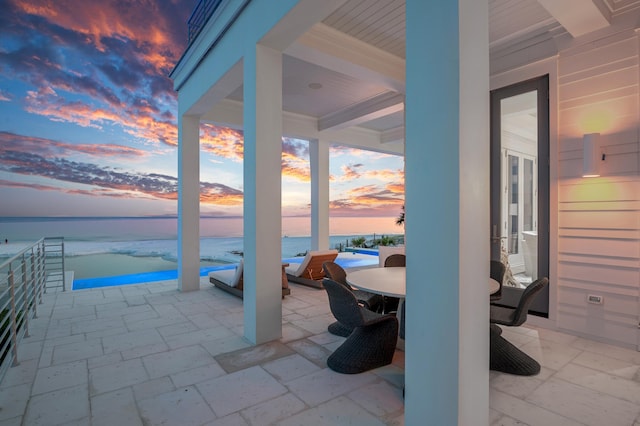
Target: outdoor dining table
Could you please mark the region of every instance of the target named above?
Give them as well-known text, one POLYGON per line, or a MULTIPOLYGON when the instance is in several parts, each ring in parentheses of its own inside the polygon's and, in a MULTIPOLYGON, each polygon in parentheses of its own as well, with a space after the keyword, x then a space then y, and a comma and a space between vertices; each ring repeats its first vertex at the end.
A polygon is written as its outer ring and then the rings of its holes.
POLYGON ((349 272, 346 277, 347 281, 350 285, 359 289, 386 296, 399 298, 401 299, 405 298, 406 292, 406 267, 377 267, 375 268, 370 268, 349 272))
MULTIPOLYGON (((406 267, 377 267, 358 270, 348 273, 346 279, 349 284, 356 288, 385 296, 398 298, 400 301, 398 308, 400 313, 406 294, 406 267)), ((488 283, 489 294, 497 293, 500 289, 500 284, 495 280, 489 278, 488 283)), ((404 348, 403 342, 399 338, 398 347, 402 349, 404 348)))
MULTIPOLYGON (((394 297, 401 299, 406 297, 406 267, 377 267, 375 268, 369 268, 347 273, 347 282, 352 286, 356 288, 385 296, 394 297)), ((489 294, 496 293, 500 288, 500 284, 495 280, 489 278, 488 285, 489 294)))

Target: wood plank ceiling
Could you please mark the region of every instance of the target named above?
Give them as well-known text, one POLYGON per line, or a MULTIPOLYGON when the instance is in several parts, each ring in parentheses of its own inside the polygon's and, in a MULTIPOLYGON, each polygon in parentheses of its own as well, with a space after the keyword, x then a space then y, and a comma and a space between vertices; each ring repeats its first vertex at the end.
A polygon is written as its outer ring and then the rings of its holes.
MULTIPOLYGON (((283 91, 283 110, 321 119, 352 109, 344 117, 351 117, 359 105, 366 104, 389 90, 356 75, 346 75, 324 67, 322 62, 312 64, 285 54, 283 61, 284 84, 283 91)), ((405 0, 348 0, 319 24, 402 59, 405 59, 405 0)), ((516 44, 539 37, 549 38, 569 34, 562 26, 538 0, 487 0, 489 7, 489 41, 491 51, 506 51, 516 44)), ((403 112, 396 109, 383 116, 372 116, 370 121, 357 123, 362 127, 381 132, 400 129, 403 124, 403 112)), ((610 20, 623 13, 640 9, 640 0, 600 0, 600 10, 610 20)), ((242 101, 242 86, 229 97, 238 101, 242 101)))

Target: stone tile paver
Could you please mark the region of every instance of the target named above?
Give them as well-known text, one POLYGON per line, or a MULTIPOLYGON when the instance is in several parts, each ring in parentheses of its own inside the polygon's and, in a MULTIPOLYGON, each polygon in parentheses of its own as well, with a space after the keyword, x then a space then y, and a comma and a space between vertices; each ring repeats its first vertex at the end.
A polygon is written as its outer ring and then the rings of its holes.
POLYGON ((29 401, 27 409, 24 424, 31 426, 51 426, 62 425, 66 426, 75 421, 88 418, 90 414, 90 407, 87 387, 86 384, 73 387, 66 388, 38 395, 32 396, 29 401))
POLYGON ((215 362, 207 351, 203 348, 199 346, 188 346, 190 347, 181 348, 146 356, 141 359, 148 373, 150 378, 156 378, 192 369, 192 368, 204 366, 215 362))
POLYGON ((223 417, 234 412, 247 408, 286 393, 287 389, 279 383, 261 367, 256 366, 197 384, 196 386, 212 408, 218 417, 223 417))
POLYGON ((195 387, 190 386, 156 396, 139 402, 139 406, 143 424, 148 425, 169 425, 192 426, 199 426, 216 418, 212 411, 195 387))
POLYGON ((91 395, 95 395, 140 383, 147 381, 149 377, 140 359, 136 359, 128 360, 91 369, 89 374, 91 395))
POLYGON ((76 361, 71 363, 61 364, 39 369, 34 382, 32 393, 35 395, 82 384, 86 386, 88 381, 87 366, 86 361, 76 361))
POLYGON ((95 396, 91 398, 91 426, 143 426, 133 395, 131 388, 125 388, 95 396))

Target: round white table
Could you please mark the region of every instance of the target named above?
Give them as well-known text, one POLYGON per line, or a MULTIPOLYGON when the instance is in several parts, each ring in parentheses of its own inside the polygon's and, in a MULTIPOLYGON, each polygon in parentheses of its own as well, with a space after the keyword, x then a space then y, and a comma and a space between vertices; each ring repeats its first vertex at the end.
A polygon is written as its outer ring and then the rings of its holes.
MULTIPOLYGON (((378 267, 364 269, 347 273, 346 279, 349 284, 356 288, 385 296, 400 298, 400 303, 398 307, 399 313, 406 296, 406 267, 378 267)), ((489 290, 490 294, 497 292, 501 288, 498 282, 490 278, 489 281, 489 290)), ((398 339, 397 347, 404 351, 404 339, 398 339)))
POLYGON ((489 278, 489 289, 490 295, 492 295, 500 290, 500 283, 497 281, 491 278, 489 278))
MULTIPOLYGON (((401 298, 406 298, 406 268, 402 267, 379 267, 364 269, 348 273, 346 279, 349 284, 359 289, 386 296, 401 298)), ((489 293, 492 294, 500 290, 500 284, 495 280, 489 278, 489 293)))
POLYGON ((348 273, 346 279, 349 284, 359 289, 386 296, 400 298, 404 298, 406 294, 406 268, 402 267, 378 267, 359 270, 348 273))

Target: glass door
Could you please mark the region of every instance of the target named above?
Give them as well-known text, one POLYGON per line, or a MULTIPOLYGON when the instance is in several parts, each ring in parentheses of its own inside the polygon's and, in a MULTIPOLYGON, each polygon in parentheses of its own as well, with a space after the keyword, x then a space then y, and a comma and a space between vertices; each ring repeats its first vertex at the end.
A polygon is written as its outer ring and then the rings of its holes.
MULTIPOLYGON (((548 276, 549 176, 549 165, 548 78, 545 76, 491 92, 491 252, 493 260, 499 260, 507 265, 507 276, 503 286, 502 299, 494 302, 508 306, 516 305, 524 288, 539 277, 548 276)), ((544 315, 548 315, 548 290, 538 298, 531 311, 544 315)))

